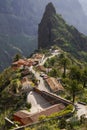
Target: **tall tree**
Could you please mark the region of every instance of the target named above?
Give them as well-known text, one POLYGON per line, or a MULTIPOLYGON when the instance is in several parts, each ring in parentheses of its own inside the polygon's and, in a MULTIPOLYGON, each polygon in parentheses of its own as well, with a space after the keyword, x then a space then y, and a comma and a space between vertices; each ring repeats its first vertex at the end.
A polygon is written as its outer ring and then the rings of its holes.
POLYGON ((65 79, 66 75, 66 70, 67 68, 70 64, 70 60, 63 54, 61 54, 59 58, 60 60, 60 64, 63 68, 63 76, 65 79))
POLYGON ((69 92, 72 97, 73 104, 75 101, 75 99, 76 95, 80 93, 83 89, 81 88, 83 88, 82 84, 79 84, 77 80, 69 80, 69 85, 67 89, 68 92, 69 90, 69 92))
POLYGON ((87 79, 87 69, 86 67, 83 71, 82 76, 83 87, 86 87, 87 79))
POLYGON ((82 70, 77 66, 73 66, 70 70, 69 74, 69 78, 72 80, 78 80, 76 81, 81 82, 82 78, 82 70))

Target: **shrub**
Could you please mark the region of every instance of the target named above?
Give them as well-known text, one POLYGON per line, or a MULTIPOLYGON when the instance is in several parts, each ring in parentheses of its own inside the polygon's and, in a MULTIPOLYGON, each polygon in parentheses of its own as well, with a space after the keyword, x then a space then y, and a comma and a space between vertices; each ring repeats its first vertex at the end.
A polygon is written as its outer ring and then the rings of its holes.
POLYGON ((63 118, 59 121, 58 125, 60 129, 62 129, 66 127, 66 123, 67 123, 65 119, 63 118))
POLYGON ((42 125, 38 127, 37 130, 54 130, 48 125, 42 125))
POLYGON ((26 103, 26 106, 29 110, 31 107, 31 103, 26 103))
POLYGON ((46 117, 45 115, 41 115, 39 118, 39 121, 41 121, 47 118, 46 117))

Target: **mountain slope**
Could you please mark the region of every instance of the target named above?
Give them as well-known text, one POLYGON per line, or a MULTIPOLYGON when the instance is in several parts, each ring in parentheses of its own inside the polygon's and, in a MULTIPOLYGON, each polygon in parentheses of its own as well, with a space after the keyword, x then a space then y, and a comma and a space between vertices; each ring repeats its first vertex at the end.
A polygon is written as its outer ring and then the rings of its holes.
POLYGON ((45 48, 50 46, 56 44, 62 48, 62 49, 71 53, 75 56, 79 58, 83 59, 87 61, 87 37, 79 32, 77 29, 72 26, 70 26, 67 24, 66 23, 61 16, 57 14, 55 9, 52 3, 49 3, 46 7, 43 17, 39 25, 38 34, 38 43, 39 43, 38 47, 41 48, 45 48))
POLYGON ((37 50, 37 40, 35 36, 31 36, 19 35, 15 36, 17 35, 13 36, 9 36, 9 37, 4 36, 0 36, 0 71, 3 70, 3 69, 11 64, 12 60, 16 53, 18 53, 24 56, 29 56, 36 48, 37 50))
POLYGON ((65 0, 59 0, 61 1, 55 0, 36 0, 36 3, 35 0, 0 0, 0 67, 1 65, 0 70, 4 68, 10 64, 11 62, 12 57, 17 53, 21 53, 20 52, 19 50, 21 50, 22 54, 26 56, 29 56, 36 48, 37 50, 37 36, 38 24, 40 21, 46 5, 48 2, 52 1, 56 7, 57 11, 58 12, 63 15, 63 16, 70 25, 72 24, 76 26, 80 31, 86 33, 87 35, 87 30, 86 25, 87 17, 86 17, 82 8, 78 0, 66 0, 66 2, 65 4, 65 0), (11 47, 10 45, 11 43, 11 47))

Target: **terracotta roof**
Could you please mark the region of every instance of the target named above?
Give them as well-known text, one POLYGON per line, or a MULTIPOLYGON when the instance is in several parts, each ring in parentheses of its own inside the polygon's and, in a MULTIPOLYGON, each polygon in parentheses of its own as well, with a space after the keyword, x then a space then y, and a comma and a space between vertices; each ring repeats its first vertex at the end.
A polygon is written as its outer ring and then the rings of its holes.
POLYGON ((46 71, 46 68, 43 66, 39 66, 41 65, 37 66, 38 69, 42 71, 46 71))
POLYGON ((24 110, 21 110, 19 111, 15 113, 14 112, 14 116, 16 116, 20 118, 22 118, 25 119, 23 118, 29 117, 30 112, 29 114, 29 112, 24 110))
POLYGON ((30 116, 31 120, 33 120, 33 122, 38 121, 38 119, 41 115, 45 115, 48 116, 52 114, 60 111, 64 109, 65 107, 62 103, 61 104, 57 104, 45 109, 45 110, 42 111, 38 113, 34 114, 30 116))
POLYGON ((12 65, 23 65, 27 66, 31 64, 31 66, 33 62, 35 62, 30 59, 26 60, 24 59, 20 59, 17 61, 12 63, 12 65))
POLYGON ((19 64, 26 64, 27 62, 27 61, 23 59, 19 59, 18 61, 12 63, 12 65, 19 64))
POLYGON ((34 121, 29 117, 24 118, 26 119, 21 119, 22 124, 25 125, 34 123, 34 121))
POLYGON ((33 114, 30 115, 23 112, 21 113, 20 111, 15 114, 14 115, 21 118, 21 120, 19 121, 23 122, 21 123, 25 125, 33 123, 38 121, 38 120, 41 115, 45 115, 48 116, 52 114, 60 111, 64 109, 65 107, 62 103, 61 104, 57 104, 50 107, 44 110, 37 113, 33 114))
POLYGON ((50 78, 45 79, 47 83, 53 92, 60 91, 60 90, 64 91, 64 89, 62 85, 60 84, 62 83, 58 83, 57 79, 52 77, 48 77, 50 78))
POLYGON ((34 53, 33 58, 37 59, 41 59, 43 56, 43 54, 35 54, 34 53))
POLYGON ((22 59, 19 59, 18 63, 24 64, 26 61, 22 59))

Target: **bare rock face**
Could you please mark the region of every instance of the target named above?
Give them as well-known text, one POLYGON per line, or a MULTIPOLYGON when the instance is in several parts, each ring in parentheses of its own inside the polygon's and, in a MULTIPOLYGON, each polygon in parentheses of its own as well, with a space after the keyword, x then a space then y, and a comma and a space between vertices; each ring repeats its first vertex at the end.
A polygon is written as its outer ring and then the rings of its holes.
POLYGON ((56 13, 56 11, 52 3, 49 3, 46 7, 43 17, 40 24, 39 23, 38 32, 38 48, 46 48, 44 47, 49 46, 50 43, 50 46, 53 40, 52 29, 52 15, 53 17, 56 13))

